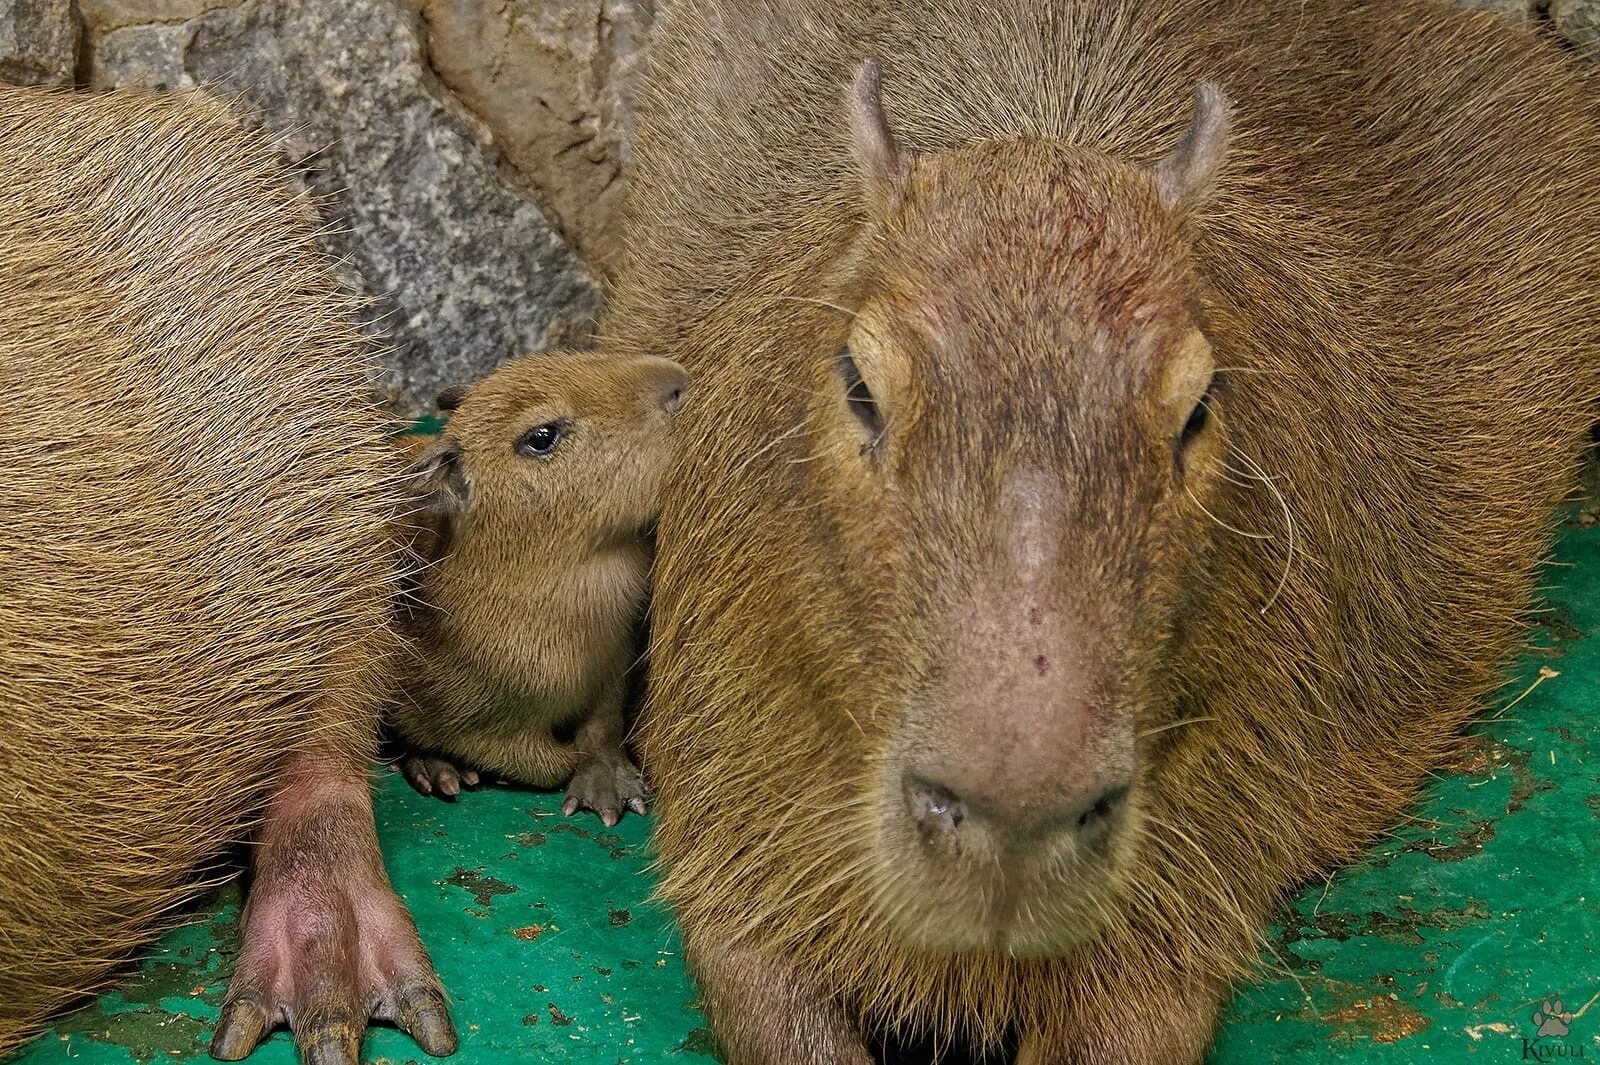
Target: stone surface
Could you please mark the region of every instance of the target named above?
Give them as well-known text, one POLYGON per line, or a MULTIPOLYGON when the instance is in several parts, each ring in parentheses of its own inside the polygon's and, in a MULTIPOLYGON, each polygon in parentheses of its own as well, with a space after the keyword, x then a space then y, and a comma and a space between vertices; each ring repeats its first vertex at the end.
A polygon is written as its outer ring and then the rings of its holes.
POLYGON ((79 40, 79 24, 74 12, 72 0, 0 0, 0 80, 23 84, 52 85, 70 85, 74 79, 79 40))
POLYGON ((590 264, 607 274, 619 254, 619 211, 623 196, 631 94, 640 55, 656 13, 652 0, 413 0, 423 17, 431 67, 462 103, 489 126, 510 161, 590 264))
POLYGON ((589 272, 504 165, 487 131, 455 103, 427 69, 415 14, 394 0, 89 0, 84 19, 93 27, 88 58, 91 84, 102 87, 132 84, 175 89, 201 85, 218 94, 233 94, 279 137, 313 189, 328 198, 331 250, 349 261, 374 297, 367 319, 393 342, 387 392, 402 410, 426 406, 440 386, 482 374, 504 358, 537 348, 582 342, 589 334, 600 300, 589 272))
POLYGON ((1454 0, 1458 5, 1494 11, 1521 20, 1543 25, 1572 50, 1592 60, 1600 61, 1600 0, 1454 0))
POLYGON ((1548 10, 1548 15, 1557 33, 1577 50, 1591 60, 1600 61, 1600 0, 1552 0, 1548 10))
POLYGON ((1493 11, 1502 14, 1526 19, 1532 16, 1537 0, 1453 0, 1460 6, 1493 11))

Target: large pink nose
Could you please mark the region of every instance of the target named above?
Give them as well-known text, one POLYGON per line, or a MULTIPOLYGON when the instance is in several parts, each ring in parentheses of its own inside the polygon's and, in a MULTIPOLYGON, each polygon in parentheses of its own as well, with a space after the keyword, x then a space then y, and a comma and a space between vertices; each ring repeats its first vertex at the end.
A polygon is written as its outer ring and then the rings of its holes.
POLYGON ((1133 734, 1124 710, 1115 644, 1103 623, 1087 618, 1079 582, 1063 576, 1060 502, 1055 479, 1037 472, 1013 476, 1002 493, 996 550, 974 579, 952 616, 938 681, 918 715, 917 739, 904 750, 899 766, 906 813, 929 842, 981 832, 999 847, 1070 837, 1088 848, 1104 843, 1122 821, 1133 782, 1133 734))

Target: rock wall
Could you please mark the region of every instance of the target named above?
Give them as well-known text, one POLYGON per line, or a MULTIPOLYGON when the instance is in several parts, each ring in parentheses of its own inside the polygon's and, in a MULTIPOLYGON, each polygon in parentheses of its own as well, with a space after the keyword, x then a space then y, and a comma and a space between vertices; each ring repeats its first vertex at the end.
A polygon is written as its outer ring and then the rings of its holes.
MULTIPOLYGON (((631 93, 658 0, 0 0, 0 80, 39 84, 207 90, 237 96, 253 120, 273 130, 310 187, 326 197, 334 227, 327 241, 372 296, 368 320, 392 345, 384 388, 401 411, 427 407, 439 386, 477 376, 514 353, 587 341, 619 250, 618 217, 625 186, 631 93)), ((1600 60, 1600 0, 1456 0, 1532 23, 1574 49, 1600 60)))

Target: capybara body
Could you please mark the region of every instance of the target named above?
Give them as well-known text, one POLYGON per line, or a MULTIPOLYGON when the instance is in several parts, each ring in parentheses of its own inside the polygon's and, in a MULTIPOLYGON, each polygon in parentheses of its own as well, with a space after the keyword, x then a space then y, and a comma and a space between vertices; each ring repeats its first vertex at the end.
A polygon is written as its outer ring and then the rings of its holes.
POLYGON ((885 4, 704 0, 676 6, 660 22, 640 106, 627 261, 604 333, 607 344, 678 358, 697 381, 660 521, 643 751, 656 788, 664 878, 723 1048, 735 1063, 866 1062, 866 1039, 888 1029, 991 1044, 1014 1032, 1024 1063, 1197 1061, 1230 983, 1253 959, 1267 912, 1284 890, 1347 860, 1390 824, 1500 682, 1600 390, 1600 120, 1576 66, 1550 46, 1486 16, 1423 3, 956 0, 885 4))
MULTIPOLYGON (((53 1009, 98 986, 169 921, 233 845, 252 839, 255 870, 240 957, 215 1052, 237 1058, 286 1016, 321 1061, 351 1061, 369 1009, 409 1025, 436 990, 413 928, 378 864, 366 772, 395 645, 389 621, 399 560, 388 529, 403 492, 368 393, 367 347, 350 322, 351 302, 315 246, 315 211, 289 190, 272 144, 242 132, 223 106, 200 99, 73 95, 0 88, 0 383, 7 398, 0 439, 9 469, 0 488, 0 774, 0 1052, 16 1045, 53 1009), (406 1005, 399 1010, 384 981, 405 978, 406 1005)), ((454 1042, 442 1012, 428 1012, 434 1050, 454 1042)))
POLYGON ((623 749, 625 680, 636 657, 637 625, 648 587, 649 533, 674 453, 671 425, 688 381, 679 365, 657 357, 621 358, 588 352, 552 352, 515 359, 472 386, 440 397, 453 413, 438 439, 417 442, 411 477, 416 500, 413 540, 420 565, 404 613, 415 646, 392 714, 398 734, 418 751, 402 767, 418 790, 452 795, 484 769, 539 787, 569 786, 568 813, 585 806, 613 824, 627 807, 644 813, 645 783, 623 749))

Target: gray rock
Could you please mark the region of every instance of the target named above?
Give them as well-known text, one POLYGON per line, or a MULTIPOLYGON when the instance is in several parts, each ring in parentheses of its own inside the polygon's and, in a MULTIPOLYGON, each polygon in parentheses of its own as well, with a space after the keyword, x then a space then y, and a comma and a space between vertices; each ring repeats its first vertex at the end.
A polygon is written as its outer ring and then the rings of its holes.
POLYGON ((80 32, 71 0, 0 0, 0 80, 21 84, 54 85, 70 85, 74 81, 80 32))
MULTIPOLYGON (((218 94, 237 93, 276 132, 316 193, 329 197, 332 251, 348 259, 375 297, 368 322, 386 331, 393 345, 387 389, 397 405, 409 409, 426 406, 441 385, 476 377, 513 354, 586 340, 600 301, 590 273, 504 167, 487 131, 451 101, 426 68, 413 14, 391 0, 243 0, 172 24, 126 24, 102 31, 93 42, 89 64, 94 85, 203 86, 218 94)), ((113 25, 115 0, 98 0, 100 25, 113 25)))
POLYGON ((513 167, 552 214, 592 267, 607 275, 620 256, 620 217, 634 80, 659 0, 412 0, 423 15, 430 66, 461 102, 489 126, 513 167))
POLYGON ((1536 0, 1452 0, 1459 6, 1491 11, 1518 19, 1526 20, 1532 16, 1536 0))
POLYGON ((1577 50, 1591 60, 1600 61, 1600 0, 1552 0, 1548 10, 1549 17, 1557 33, 1577 50))

